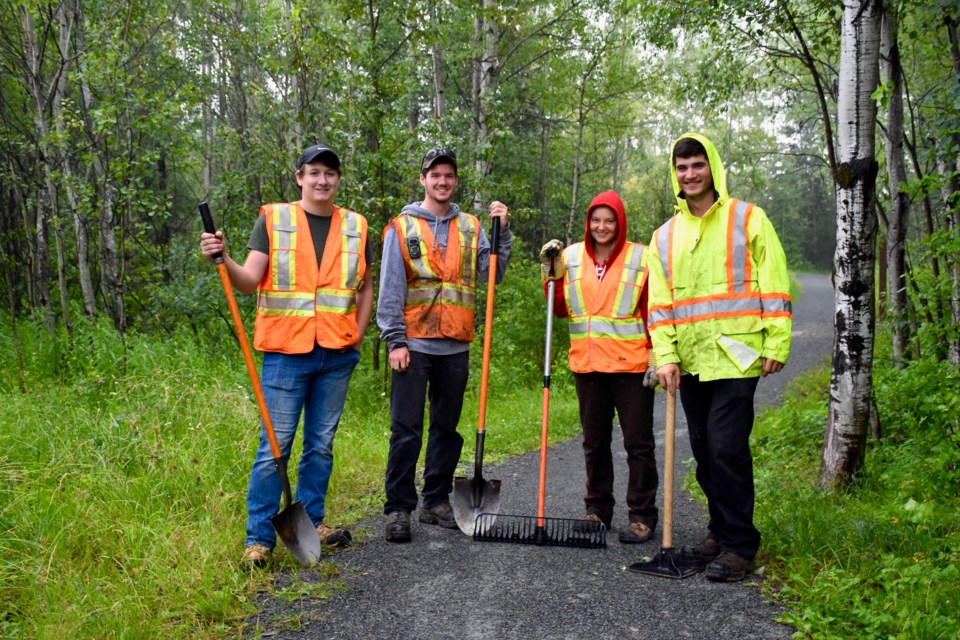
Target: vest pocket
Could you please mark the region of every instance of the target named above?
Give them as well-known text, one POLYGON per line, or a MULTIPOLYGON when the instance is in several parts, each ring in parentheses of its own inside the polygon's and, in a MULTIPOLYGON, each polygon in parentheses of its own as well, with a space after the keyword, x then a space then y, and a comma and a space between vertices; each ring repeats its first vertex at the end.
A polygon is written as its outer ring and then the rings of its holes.
POLYGON ((760 356, 759 348, 762 341, 762 331, 753 333, 725 335, 721 333, 716 339, 719 346, 742 373, 746 373, 757 361, 760 356))

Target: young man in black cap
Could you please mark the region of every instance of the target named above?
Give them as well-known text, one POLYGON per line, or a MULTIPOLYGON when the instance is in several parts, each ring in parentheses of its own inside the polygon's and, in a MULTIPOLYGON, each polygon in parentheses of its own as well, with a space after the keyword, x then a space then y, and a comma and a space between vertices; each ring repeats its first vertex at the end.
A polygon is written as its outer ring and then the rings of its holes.
MULTIPOLYGON (((351 375, 360 357, 361 343, 372 313, 373 293, 366 219, 361 215, 333 204, 341 179, 340 159, 327 145, 316 145, 307 148, 298 161, 295 176, 302 195, 298 202, 263 205, 248 243, 249 255, 242 266, 228 256, 222 232, 201 235, 201 251, 206 258, 222 251, 233 286, 244 293, 258 292, 254 347, 264 352, 261 380, 265 398, 283 455, 288 458, 301 414, 304 418, 303 452, 299 467, 296 499, 302 502, 325 546, 348 546, 352 540, 349 531, 325 524, 325 499, 333 464, 333 443, 351 375)), ((260 568, 268 563, 277 537, 269 519, 278 509, 282 488, 267 439, 261 427, 260 443, 249 481, 247 500, 248 513, 245 561, 260 568)))
MULTIPOLYGON (((418 505, 414 476, 421 447, 426 397, 430 398, 430 419, 419 521, 453 529, 457 528, 449 499, 463 441, 457 430, 468 376, 470 343, 473 337, 477 281, 488 278, 490 246, 477 218, 460 210, 453 200, 458 181, 456 155, 452 149, 441 148, 428 151, 420 165, 420 182, 425 191, 424 200, 404 206, 400 215, 385 228, 377 316, 382 338, 388 345, 392 376, 391 399, 391 437, 385 484, 386 540, 405 543, 411 539, 410 514, 418 505)), ((500 218, 503 231, 499 246, 496 279, 501 280, 506 269, 512 243, 507 207, 496 200, 489 206, 490 216, 500 218)))

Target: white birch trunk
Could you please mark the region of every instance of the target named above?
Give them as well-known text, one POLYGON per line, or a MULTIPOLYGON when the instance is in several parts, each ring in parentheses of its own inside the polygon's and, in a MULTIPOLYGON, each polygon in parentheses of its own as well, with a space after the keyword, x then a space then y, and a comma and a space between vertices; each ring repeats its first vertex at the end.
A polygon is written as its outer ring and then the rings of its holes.
MULTIPOLYGON (((483 0, 480 22, 480 34, 482 49, 478 67, 476 105, 477 123, 476 151, 474 167, 479 184, 483 185, 490 171, 488 146, 489 142, 488 113, 493 92, 493 75, 495 71, 498 35, 496 25, 491 13, 497 5, 491 0, 483 0)), ((473 206, 476 211, 482 210, 485 205, 482 189, 478 189, 474 197, 473 206)))
POLYGON ((907 300, 907 286, 905 276, 905 246, 909 208, 909 197, 900 190, 900 184, 907 180, 904 158, 904 126, 902 72, 898 43, 898 18, 896 5, 888 0, 884 7, 881 38, 881 56, 885 83, 892 83, 893 89, 889 97, 887 108, 886 142, 885 146, 891 201, 891 208, 886 236, 887 283, 889 316, 893 333, 893 355, 895 367, 904 367, 908 358, 909 322, 906 314, 907 300))
POLYGON ((823 449, 820 476, 820 486, 831 488, 846 485, 862 467, 866 438, 870 425, 875 312, 874 307, 874 279, 877 225, 874 208, 875 187, 878 165, 875 156, 876 103, 870 96, 878 85, 881 0, 846 0, 843 8, 837 113, 837 244, 835 256, 835 335, 828 421, 823 449))

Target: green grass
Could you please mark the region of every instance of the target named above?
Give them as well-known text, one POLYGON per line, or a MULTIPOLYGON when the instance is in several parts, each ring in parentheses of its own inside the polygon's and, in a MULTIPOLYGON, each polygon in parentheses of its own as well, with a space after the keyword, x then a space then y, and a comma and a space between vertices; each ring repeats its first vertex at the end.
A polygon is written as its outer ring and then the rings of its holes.
MULTIPOLYGON (((248 572, 240 566, 244 535, 246 485, 259 434, 257 410, 239 349, 228 341, 202 347, 185 336, 166 339, 129 336, 123 340, 102 323, 80 324, 72 340, 47 335, 35 324, 21 321, 19 333, 25 356, 25 394, 21 390, 10 330, 0 333, 0 400, 5 408, 0 419, 0 638, 191 638, 234 637, 256 611, 255 594, 275 591, 288 600, 323 597, 344 586, 328 565, 301 579, 296 561, 279 545, 275 567, 288 584, 277 586, 274 572, 248 572)), ((382 372, 371 370, 371 353, 365 353, 352 384, 336 442, 336 461, 327 508, 330 519, 345 525, 380 512, 389 435, 389 397, 384 393, 382 372)), ((528 378, 522 385, 509 370, 493 370, 488 405, 486 454, 491 461, 539 447, 541 389, 528 378)), ((577 428, 575 393, 561 372, 554 393, 551 440, 568 439, 577 428)), ((465 438, 463 473, 471 472, 476 425, 480 357, 475 357, 460 430, 465 438)), ((310 622, 293 613, 283 624, 292 628, 310 622)), ((290 469, 296 470, 298 443, 290 469)))
POLYGON ((879 355, 875 389, 883 431, 882 439, 869 445, 863 474, 847 492, 825 493, 816 488, 829 385, 829 370, 825 368, 808 374, 792 386, 784 405, 759 417, 753 444, 757 487, 757 521, 764 537, 760 560, 766 567, 765 592, 787 608, 781 621, 798 628, 797 638, 868 638, 943 639, 960 637, 960 570, 960 443, 956 391, 960 378, 935 363, 918 363, 905 372, 882 368, 883 358, 879 355))

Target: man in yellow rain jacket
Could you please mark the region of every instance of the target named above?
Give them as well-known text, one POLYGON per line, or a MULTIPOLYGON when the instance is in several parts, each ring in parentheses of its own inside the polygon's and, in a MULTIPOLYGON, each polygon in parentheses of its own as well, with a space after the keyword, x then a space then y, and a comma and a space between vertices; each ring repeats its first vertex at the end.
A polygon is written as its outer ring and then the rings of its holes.
POLYGON ((790 350, 792 317, 786 259, 775 230, 760 207, 728 197, 724 168, 714 145, 701 134, 685 134, 674 144, 671 167, 672 183, 677 197, 677 213, 652 234, 649 261, 649 321, 660 384, 673 395, 679 387, 697 468, 696 477, 708 500, 709 520, 707 536, 699 544, 683 548, 688 555, 707 563, 707 578, 716 581, 739 581, 752 571, 761 536, 753 524, 754 488, 749 438, 754 422, 753 397, 760 377, 782 370, 790 350))

